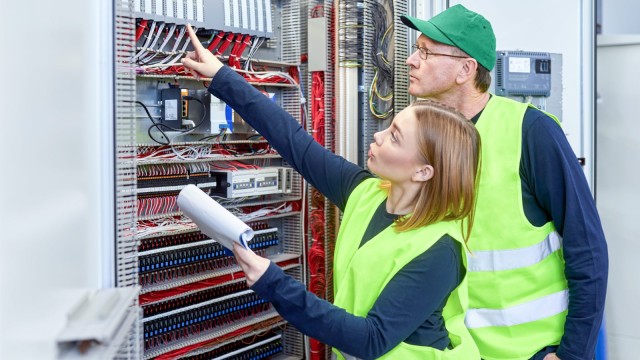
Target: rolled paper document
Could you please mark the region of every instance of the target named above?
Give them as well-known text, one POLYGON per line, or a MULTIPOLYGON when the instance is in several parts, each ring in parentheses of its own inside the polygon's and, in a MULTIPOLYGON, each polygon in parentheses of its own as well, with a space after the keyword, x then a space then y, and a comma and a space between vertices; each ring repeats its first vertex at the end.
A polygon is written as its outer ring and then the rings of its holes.
POLYGON ((189 185, 179 192, 177 203, 181 211, 194 222, 203 233, 215 240, 229 250, 233 250, 233 242, 236 242, 248 249, 247 242, 253 238, 254 232, 250 227, 222 206, 199 188, 194 185, 189 185))

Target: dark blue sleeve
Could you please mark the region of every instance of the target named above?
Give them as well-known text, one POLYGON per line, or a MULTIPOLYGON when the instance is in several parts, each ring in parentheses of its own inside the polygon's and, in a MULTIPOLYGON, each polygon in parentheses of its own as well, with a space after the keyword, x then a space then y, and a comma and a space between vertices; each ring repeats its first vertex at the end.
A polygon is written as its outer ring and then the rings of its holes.
POLYGON ((270 142, 283 158, 313 186, 342 210, 344 210, 349 194, 363 180, 372 176, 369 172, 322 147, 308 134, 294 118, 283 109, 248 83, 231 69, 225 66, 214 76, 209 87, 209 91, 234 109, 241 117, 270 142))
POLYGON ((569 293, 569 305, 564 334, 557 352, 558 357, 564 360, 593 359, 597 338, 603 315, 608 275, 608 256, 606 242, 597 210, 583 171, 562 130, 554 120, 537 110, 528 109, 523 126, 523 153, 521 170, 523 177, 541 207, 547 212, 563 240, 563 254, 565 261, 565 274, 568 281, 569 293))
MULTIPOLYGON (((461 251, 456 242, 446 235, 424 253, 418 256, 397 273, 385 287, 366 317, 355 316, 307 291, 304 285, 288 276, 278 267, 272 263, 266 272, 252 288, 258 295, 272 303, 280 315, 303 333, 355 357, 365 359, 377 358, 389 351, 407 338, 436 311, 442 308, 451 291, 455 289, 464 275, 461 266, 461 251)), ((443 348, 449 343, 447 338, 443 348)))

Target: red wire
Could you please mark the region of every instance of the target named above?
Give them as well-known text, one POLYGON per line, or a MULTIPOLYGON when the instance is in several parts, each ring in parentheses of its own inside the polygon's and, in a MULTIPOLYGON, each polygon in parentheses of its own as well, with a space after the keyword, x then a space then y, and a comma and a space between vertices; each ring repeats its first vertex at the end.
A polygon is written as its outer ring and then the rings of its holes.
POLYGON ((236 67, 236 60, 238 56, 237 51, 238 53, 238 50, 242 44, 242 40, 243 36, 242 34, 237 34, 235 38, 233 47, 230 53, 228 61, 228 65, 231 67, 236 67))
MULTIPOLYGON (((315 189, 311 189, 311 205, 312 209, 309 215, 309 228, 311 229, 312 243, 308 253, 309 271, 310 275, 309 290, 322 298, 326 298, 327 292, 327 284, 332 282, 331 266, 332 252, 331 229, 325 234, 326 222, 324 214, 325 198, 315 189), (330 252, 327 255, 325 249, 330 252)), ((325 142, 325 131, 331 131, 331 122, 325 123, 325 95, 324 90, 325 72, 312 72, 311 106, 311 130, 313 138, 321 145, 332 150, 333 144, 325 142)), ((310 338, 310 360, 316 360, 325 359, 327 347, 316 339, 310 338)), ((324 8, 321 4, 311 10, 311 17, 317 17, 324 16, 324 8)), ((335 55, 332 48, 331 62, 335 64, 335 55)), ((330 38, 334 28, 330 28, 330 38)), ((335 101, 332 97, 332 110, 335 101)))
POLYGON ((225 34, 225 33, 221 31, 222 32, 218 32, 215 37, 212 41, 207 48, 209 51, 213 52, 213 49, 215 49, 223 38, 225 34))
POLYGON ((148 20, 141 20, 139 25, 137 29, 136 30, 135 41, 137 42, 141 37, 144 32, 147 26, 148 20))
POLYGON ((233 39, 234 35, 233 33, 228 33, 225 40, 216 51, 214 55, 219 56, 223 54, 230 45, 233 39))
POLYGON ((235 62, 235 66, 236 68, 240 68, 240 62, 239 60, 247 47, 247 46, 251 45, 251 41, 250 41, 252 37, 249 35, 245 35, 239 48, 237 52, 236 53, 235 62))
MULTIPOLYGON (((151 292, 143 294, 139 296, 139 302, 140 306, 160 301, 166 298, 192 291, 200 290, 218 285, 220 285, 233 280, 244 279, 245 275, 241 270, 235 273, 223 275, 193 283, 180 286, 170 289, 151 292)), ((293 264, 297 264, 299 263, 298 259, 293 259, 291 260, 284 261, 276 263, 278 266, 283 267, 293 264)))

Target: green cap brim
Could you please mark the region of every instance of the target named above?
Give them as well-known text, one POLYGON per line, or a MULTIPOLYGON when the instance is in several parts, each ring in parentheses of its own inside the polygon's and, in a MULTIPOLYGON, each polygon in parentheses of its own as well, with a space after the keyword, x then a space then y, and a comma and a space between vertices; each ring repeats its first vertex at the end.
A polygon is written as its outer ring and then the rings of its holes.
POLYGON ((429 38, 438 42, 448 45, 454 46, 458 46, 452 41, 434 25, 431 22, 412 17, 405 15, 401 15, 401 20, 405 25, 420 32, 429 38))

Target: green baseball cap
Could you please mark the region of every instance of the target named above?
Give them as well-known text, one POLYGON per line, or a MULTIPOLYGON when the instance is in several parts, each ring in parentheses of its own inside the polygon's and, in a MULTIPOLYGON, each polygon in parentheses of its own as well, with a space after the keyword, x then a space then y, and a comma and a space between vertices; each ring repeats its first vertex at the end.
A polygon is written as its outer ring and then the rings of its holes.
POLYGON ((494 68, 496 61, 496 39, 490 22, 481 15, 469 10, 463 6, 458 4, 440 13, 427 21, 404 15, 401 18, 402 22, 407 26, 419 31, 423 34, 431 39, 441 43, 457 47, 473 58, 480 64, 490 71, 494 68))

